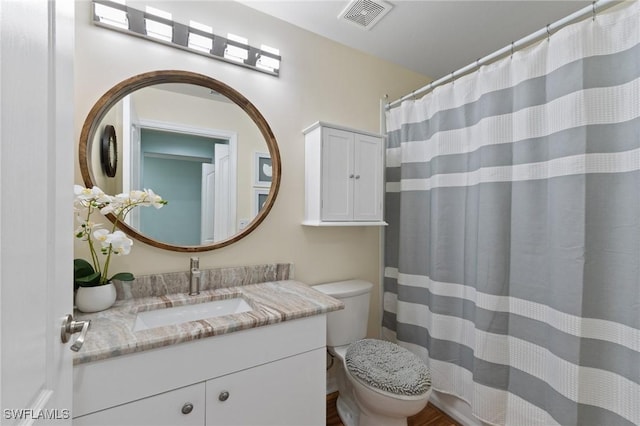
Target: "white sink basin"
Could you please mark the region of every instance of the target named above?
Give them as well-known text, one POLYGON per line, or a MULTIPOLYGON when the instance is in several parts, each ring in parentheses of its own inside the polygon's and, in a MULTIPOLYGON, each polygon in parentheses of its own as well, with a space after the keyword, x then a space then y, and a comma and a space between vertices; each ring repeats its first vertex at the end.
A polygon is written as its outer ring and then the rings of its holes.
POLYGON ((174 325, 197 320, 210 318, 251 311, 253 308, 240 296, 235 298, 218 300, 209 302, 148 311, 138 313, 134 324, 133 331, 140 331, 170 325, 174 325))

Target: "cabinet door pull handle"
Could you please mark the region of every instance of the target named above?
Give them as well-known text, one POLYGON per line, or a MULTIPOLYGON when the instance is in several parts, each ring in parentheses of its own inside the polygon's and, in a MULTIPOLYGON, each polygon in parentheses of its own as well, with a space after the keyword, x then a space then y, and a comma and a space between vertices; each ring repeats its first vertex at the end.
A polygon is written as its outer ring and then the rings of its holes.
POLYGON ((228 391, 224 391, 220 393, 218 399, 223 402, 227 400, 228 399, 230 395, 228 391))
POLYGON ((182 413, 186 415, 187 414, 191 413, 194 407, 193 404, 188 402, 184 404, 181 410, 182 413))

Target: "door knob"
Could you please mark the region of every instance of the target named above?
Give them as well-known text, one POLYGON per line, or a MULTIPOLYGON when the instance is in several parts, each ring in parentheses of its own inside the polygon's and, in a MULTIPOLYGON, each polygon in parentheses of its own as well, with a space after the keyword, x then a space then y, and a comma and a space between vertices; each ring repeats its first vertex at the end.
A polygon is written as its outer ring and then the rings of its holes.
POLYGON ((91 322, 90 320, 81 321, 77 321, 73 319, 73 315, 67 314, 64 318, 62 322, 61 329, 61 339, 62 343, 67 343, 71 335, 80 332, 80 335, 76 341, 71 345, 70 349, 75 352, 79 351, 83 344, 91 322))

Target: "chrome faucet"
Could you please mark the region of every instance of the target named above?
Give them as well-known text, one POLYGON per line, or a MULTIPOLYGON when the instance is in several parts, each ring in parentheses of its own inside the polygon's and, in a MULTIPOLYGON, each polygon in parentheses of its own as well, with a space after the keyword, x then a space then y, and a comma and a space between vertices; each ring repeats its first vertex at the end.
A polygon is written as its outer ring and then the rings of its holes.
POLYGON ((192 296, 198 295, 200 292, 200 282, 201 272, 199 269, 199 259, 196 257, 191 257, 190 262, 190 280, 189 295, 192 296))

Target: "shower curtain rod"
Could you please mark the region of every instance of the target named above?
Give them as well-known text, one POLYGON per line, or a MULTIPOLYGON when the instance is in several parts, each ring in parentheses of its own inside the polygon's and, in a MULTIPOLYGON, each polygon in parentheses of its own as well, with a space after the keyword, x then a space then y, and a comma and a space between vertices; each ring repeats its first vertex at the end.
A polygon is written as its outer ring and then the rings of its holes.
POLYGON ((460 76, 475 70, 481 66, 489 63, 508 54, 512 54, 517 49, 551 36, 553 31, 561 28, 571 23, 585 18, 591 16, 595 17, 598 12, 621 2, 624 0, 598 0, 566 17, 555 22, 517 41, 513 42, 509 45, 470 64, 422 87, 395 101, 391 102, 386 105, 387 110, 392 108, 404 101, 429 92, 436 87, 444 84, 460 76))

